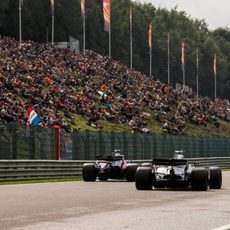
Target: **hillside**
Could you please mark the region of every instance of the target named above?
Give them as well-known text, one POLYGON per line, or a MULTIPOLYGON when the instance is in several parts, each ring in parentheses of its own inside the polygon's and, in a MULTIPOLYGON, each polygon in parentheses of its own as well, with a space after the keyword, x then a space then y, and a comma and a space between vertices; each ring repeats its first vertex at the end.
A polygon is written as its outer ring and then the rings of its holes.
POLYGON ((18 48, 18 42, 12 37, 0 37, 0 96, 1 100, 0 109, 0 122, 4 124, 12 122, 16 122, 21 125, 26 125, 27 119, 27 109, 30 104, 41 118, 41 126, 49 127, 57 124, 69 132, 74 128, 96 130, 101 129, 107 131, 112 130, 116 131, 169 133, 177 135, 215 135, 230 136, 230 118, 229 101, 218 99, 214 101, 208 98, 196 98, 194 94, 182 91, 178 91, 171 87, 166 85, 155 78, 151 78, 119 62, 87 50, 86 55, 76 54, 68 50, 62 50, 51 46, 30 41, 24 42, 22 48, 18 48))

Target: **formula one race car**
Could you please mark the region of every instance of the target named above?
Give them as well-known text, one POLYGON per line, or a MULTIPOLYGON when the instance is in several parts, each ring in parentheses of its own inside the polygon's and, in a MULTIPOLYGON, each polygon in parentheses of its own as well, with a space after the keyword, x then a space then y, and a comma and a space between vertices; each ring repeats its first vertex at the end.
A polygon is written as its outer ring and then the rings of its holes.
POLYGON ((117 150, 113 152, 112 156, 101 157, 97 157, 97 159, 96 163, 85 163, 83 166, 82 172, 83 180, 86 181, 96 181, 97 177, 100 181, 105 181, 109 179, 125 179, 128 181, 135 181, 135 175, 138 164, 134 163, 127 163, 120 151, 117 150))
POLYGON ((171 159, 154 159, 152 163, 145 163, 141 166, 137 168, 135 178, 135 182, 137 190, 151 190, 153 185, 156 188, 189 188, 193 190, 206 191, 208 188, 213 189, 220 189, 222 185, 222 173, 220 167, 209 167, 211 168, 197 167, 187 161, 182 154, 177 154, 171 159))

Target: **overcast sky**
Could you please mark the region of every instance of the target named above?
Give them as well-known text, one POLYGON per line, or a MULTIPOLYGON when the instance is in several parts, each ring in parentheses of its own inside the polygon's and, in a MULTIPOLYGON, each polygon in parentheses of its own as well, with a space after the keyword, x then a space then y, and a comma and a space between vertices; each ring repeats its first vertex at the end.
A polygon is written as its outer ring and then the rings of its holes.
POLYGON ((230 0, 135 0, 142 3, 146 2, 147 3, 152 3, 154 6, 164 8, 171 9, 178 5, 178 11, 184 11, 193 18, 204 19, 208 25, 210 29, 214 29, 220 27, 229 27, 230 29, 230 0))

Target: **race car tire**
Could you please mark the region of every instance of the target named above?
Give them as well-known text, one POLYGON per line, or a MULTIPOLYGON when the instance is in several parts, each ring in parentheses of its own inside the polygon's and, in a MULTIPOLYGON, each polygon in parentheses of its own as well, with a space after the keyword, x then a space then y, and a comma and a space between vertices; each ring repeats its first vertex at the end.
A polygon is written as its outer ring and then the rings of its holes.
POLYGON ((151 190, 152 188, 152 168, 150 167, 138 167, 136 171, 135 177, 135 181, 136 189, 139 190, 151 190))
POLYGON ((192 170, 191 175, 191 182, 192 190, 201 191, 206 191, 208 188, 208 170, 205 168, 196 168, 192 170))
POLYGON ((210 189, 221 189, 222 185, 222 173, 220 168, 218 167, 211 167, 209 168, 210 172, 209 185, 210 189))
POLYGON ((141 167, 152 167, 152 163, 143 163, 142 162, 141 167))
POLYGON ((125 177, 128 182, 134 182, 135 180, 135 174, 138 167, 138 164, 134 163, 132 164, 128 164, 125 171, 125 177))
POLYGON ((83 165, 82 174, 83 180, 88 182, 89 181, 96 181, 96 171, 95 164, 91 163, 86 163, 83 165))

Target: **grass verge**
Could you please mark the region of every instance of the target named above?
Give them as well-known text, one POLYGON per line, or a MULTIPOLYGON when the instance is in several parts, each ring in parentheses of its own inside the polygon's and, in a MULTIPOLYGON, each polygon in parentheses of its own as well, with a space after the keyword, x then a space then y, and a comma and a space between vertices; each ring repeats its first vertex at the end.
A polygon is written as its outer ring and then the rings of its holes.
POLYGON ((82 179, 81 177, 77 177, 75 178, 67 178, 55 179, 51 179, 35 180, 28 180, 12 181, 4 181, 0 182, 0 185, 6 185, 23 184, 28 184, 39 183, 43 183, 60 182, 66 182, 77 181, 81 181, 82 179))

